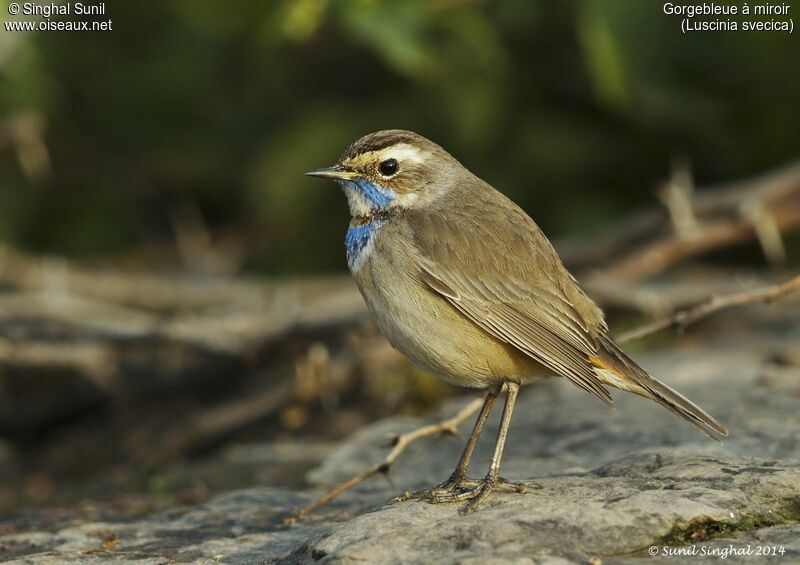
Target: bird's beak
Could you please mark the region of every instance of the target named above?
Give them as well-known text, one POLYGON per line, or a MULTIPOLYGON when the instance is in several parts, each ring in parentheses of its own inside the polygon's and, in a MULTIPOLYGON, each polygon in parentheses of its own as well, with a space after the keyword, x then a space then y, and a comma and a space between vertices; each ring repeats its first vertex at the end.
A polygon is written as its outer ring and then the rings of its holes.
POLYGON ((321 178, 337 180, 345 180, 353 178, 357 174, 344 168, 340 165, 333 165, 335 166, 312 170, 305 173, 306 175, 321 178))

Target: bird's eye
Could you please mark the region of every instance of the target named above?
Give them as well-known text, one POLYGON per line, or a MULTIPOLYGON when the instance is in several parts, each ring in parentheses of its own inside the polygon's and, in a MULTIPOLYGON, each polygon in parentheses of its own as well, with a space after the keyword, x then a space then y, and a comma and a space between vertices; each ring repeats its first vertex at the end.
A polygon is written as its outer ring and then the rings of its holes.
POLYGON ((399 165, 397 159, 391 158, 380 163, 379 168, 380 173, 384 176, 387 177, 394 175, 398 171, 399 165))

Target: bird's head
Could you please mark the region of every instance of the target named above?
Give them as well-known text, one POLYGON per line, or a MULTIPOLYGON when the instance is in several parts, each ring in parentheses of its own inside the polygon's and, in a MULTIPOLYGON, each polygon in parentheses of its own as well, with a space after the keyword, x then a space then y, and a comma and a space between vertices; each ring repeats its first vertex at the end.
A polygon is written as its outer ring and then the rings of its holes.
POLYGON ((355 218, 368 218, 418 206, 425 206, 435 199, 452 184, 452 179, 462 166, 438 145, 415 133, 403 130, 384 130, 367 135, 354 142, 344 153, 334 166, 310 171, 305 174, 316 177, 332 179, 339 183, 347 196, 351 214, 355 218))

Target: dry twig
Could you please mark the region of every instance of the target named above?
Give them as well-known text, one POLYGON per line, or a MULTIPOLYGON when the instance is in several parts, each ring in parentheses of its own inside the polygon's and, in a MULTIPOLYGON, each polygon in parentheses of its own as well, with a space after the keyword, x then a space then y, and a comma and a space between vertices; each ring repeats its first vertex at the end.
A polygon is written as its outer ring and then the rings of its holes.
POLYGON ((343 493, 353 488, 370 477, 380 473, 388 473, 391 466, 406 449, 409 445, 419 439, 441 433, 448 433, 459 437, 458 426, 479 410, 483 403, 484 398, 480 397, 472 400, 462 408, 452 417, 437 423, 426 425, 406 433, 395 436, 392 449, 384 459, 329 491, 324 495, 292 516, 286 519, 285 523, 291 524, 303 519, 320 507, 330 502, 343 493))
POLYGON ((715 249, 722 248, 756 238, 770 261, 778 260, 782 255, 781 234, 800 228, 800 162, 795 162, 757 177, 691 191, 688 171, 677 169, 671 182, 672 189, 661 194, 667 209, 648 209, 632 214, 616 223, 612 229, 583 240, 575 240, 558 246, 565 262, 571 269, 583 269, 603 266, 607 274, 630 280, 637 280, 660 272, 676 263, 715 249))
MULTIPOLYGON (((607 275, 624 280, 639 280, 662 272, 672 265, 710 251, 719 249, 750 240, 757 236, 759 227, 753 225, 752 219, 739 217, 730 219, 713 220, 703 223, 695 236, 691 239, 681 239, 671 234, 647 243, 604 271, 607 275)), ((800 203, 786 202, 781 208, 770 211, 771 232, 787 232, 800 227, 800 203)))
POLYGON ((681 330, 720 310, 752 303, 765 303, 772 302, 800 289, 800 274, 782 283, 719 296, 713 296, 693 307, 680 310, 669 316, 651 323, 646 324, 623 333, 617 336, 616 340, 621 343, 638 339, 669 329, 676 329, 681 330))
MULTIPOLYGON (((679 311, 667 318, 635 328, 616 337, 617 343, 624 343, 645 337, 672 328, 683 328, 721 310, 746 304, 759 302, 763 303, 775 301, 795 291, 800 290, 800 274, 783 283, 710 298, 694 307, 679 311)), ((388 473, 391 466, 407 448, 416 440, 439 433, 447 433, 458 435, 457 427, 479 410, 483 403, 483 398, 479 397, 469 402, 454 416, 440 422, 426 425, 395 437, 392 449, 384 459, 337 486, 295 514, 285 519, 285 523, 292 524, 305 518, 319 508, 329 503, 337 497, 378 473, 388 473)))

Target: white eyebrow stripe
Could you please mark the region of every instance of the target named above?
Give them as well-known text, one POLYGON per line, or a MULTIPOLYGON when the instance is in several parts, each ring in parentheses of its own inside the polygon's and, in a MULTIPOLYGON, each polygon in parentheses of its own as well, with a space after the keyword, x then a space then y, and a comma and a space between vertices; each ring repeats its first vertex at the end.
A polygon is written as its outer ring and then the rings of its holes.
POLYGON ((429 152, 422 151, 418 148, 406 143, 401 143, 382 149, 378 153, 383 159, 394 158, 400 161, 409 161, 415 163, 420 163, 424 162, 429 152))

